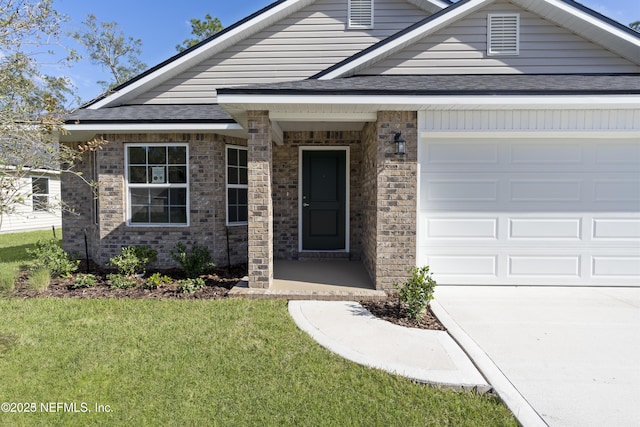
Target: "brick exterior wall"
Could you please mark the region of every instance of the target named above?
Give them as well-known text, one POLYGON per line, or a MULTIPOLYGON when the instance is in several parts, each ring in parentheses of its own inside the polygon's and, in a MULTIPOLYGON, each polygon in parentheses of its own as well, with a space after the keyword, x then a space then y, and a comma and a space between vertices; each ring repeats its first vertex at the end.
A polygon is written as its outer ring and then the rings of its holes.
POLYGON ((249 286, 253 288, 270 288, 273 278, 273 217, 272 194, 272 146, 271 125, 267 111, 248 111, 248 128, 249 138, 247 142, 248 150, 248 215, 249 219, 248 230, 248 251, 249 257, 248 264, 249 286))
POLYGON ((327 147, 332 146, 341 147, 348 146, 350 155, 349 175, 350 179, 349 185, 350 189, 349 199, 350 207, 349 229, 350 237, 350 259, 360 261, 362 252, 362 224, 363 220, 362 203, 362 166, 361 131, 311 131, 309 132, 285 132, 283 145, 273 147, 273 187, 274 231, 274 255, 276 259, 298 260, 299 238, 298 218, 299 210, 299 180, 300 154, 299 147, 327 147))
MULTIPOLYGON (((299 146, 350 146, 350 259, 361 259, 377 289, 389 290, 407 278, 407 269, 416 265, 417 181, 417 112, 379 112, 376 123, 367 123, 362 131, 286 132, 283 146, 274 146, 271 141, 271 127, 267 111, 249 113, 249 141, 213 134, 159 134, 103 135, 110 142, 98 153, 99 193, 100 212, 98 227, 93 222, 93 198, 91 188, 79 178, 64 173, 62 177, 62 196, 74 213, 63 212, 63 245, 66 250, 84 255, 84 232, 88 235, 90 258, 103 266, 126 245, 150 245, 159 251, 159 260, 154 267, 165 268, 177 266, 169 254, 177 242, 207 246, 216 264, 222 266, 227 264, 227 229, 229 236, 232 264, 249 261, 249 282, 251 287, 269 288, 273 277, 273 258, 298 259, 298 218, 299 146), (126 225, 124 163, 125 143, 172 143, 188 143, 190 176, 190 227, 139 227, 126 225), (249 226, 226 227, 226 177, 225 148, 226 144, 248 146, 249 186, 249 226), (400 131, 407 143, 407 155, 395 155, 394 134, 400 131)), ((92 174, 88 154, 75 166, 88 178, 92 174)))
MULTIPOLYGON (((226 185, 225 145, 246 146, 246 140, 214 134, 116 134, 103 136, 110 142, 98 154, 99 193, 100 213, 98 226, 93 224, 93 199, 90 187, 80 179, 68 174, 62 178, 62 190, 64 199, 77 214, 67 213, 63 214, 63 246, 67 251, 84 253, 84 230, 88 230, 91 259, 104 266, 112 256, 119 254, 124 245, 150 245, 159 251, 158 262, 152 267, 167 268, 178 266, 170 257, 170 252, 179 241, 190 247, 193 243, 207 247, 215 263, 220 266, 227 266, 226 185), (126 200, 124 170, 125 143, 172 143, 189 143, 190 201, 190 225, 186 227, 143 227, 126 225, 126 200)), ((231 253, 231 264, 247 262, 247 226, 228 227, 231 253)), ((85 177, 91 177, 88 158, 76 166, 83 171, 85 177)))

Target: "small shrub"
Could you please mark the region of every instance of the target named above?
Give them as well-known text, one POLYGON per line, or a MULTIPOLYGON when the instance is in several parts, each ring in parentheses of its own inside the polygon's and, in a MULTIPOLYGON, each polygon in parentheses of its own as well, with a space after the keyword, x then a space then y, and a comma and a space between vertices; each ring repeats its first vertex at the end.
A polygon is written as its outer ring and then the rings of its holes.
POLYGON ((174 281, 169 277, 165 275, 161 275, 160 273, 155 273, 147 278, 144 283, 143 286, 144 289, 155 289, 160 288, 174 281))
POLYGON ((423 316, 430 301, 433 299, 436 283, 431 276, 432 273, 429 272, 429 266, 415 267, 409 270, 411 276, 406 282, 401 285, 395 285, 399 292, 399 299, 406 304, 409 316, 414 319, 419 319, 423 316))
POLYGON ((203 279, 199 278, 192 278, 190 279, 185 279, 178 281, 178 285, 177 290, 182 293, 193 293, 204 287, 205 283, 203 279))
POLYGON ((172 258, 180 264, 185 274, 189 278, 197 278, 208 269, 215 265, 211 262, 211 256, 208 249, 194 244, 191 248, 191 252, 187 252, 186 246, 180 242, 176 244, 176 250, 170 252, 172 258))
POLYGON ((57 240, 53 239, 41 240, 37 242, 34 249, 28 249, 27 252, 34 260, 34 270, 45 269, 50 271, 51 277, 70 277, 71 273, 77 270, 79 265, 80 260, 73 260, 59 245, 57 240))
POLYGON ((138 282, 134 277, 118 274, 110 274, 106 276, 110 283, 110 289, 128 289, 137 286, 138 282))
POLYGON ((148 264, 157 261, 157 251, 147 246, 129 246, 122 248, 122 253, 111 258, 108 264, 111 266, 116 267, 121 275, 130 276, 137 274, 144 274, 145 271, 148 264))
POLYGON ((73 285, 71 285, 71 288, 74 289, 87 288, 95 286, 97 283, 97 279, 95 275, 91 274, 81 274, 76 275, 73 285))
POLYGON ((43 268, 39 268, 32 271, 29 276, 28 282, 30 287, 35 290, 40 291, 45 290, 48 286, 51 280, 51 273, 49 269, 43 268))
POLYGON ((5 293, 10 293, 14 291, 15 287, 15 282, 17 278, 18 270, 17 268, 8 268, 6 269, 0 269, 0 294, 5 293))

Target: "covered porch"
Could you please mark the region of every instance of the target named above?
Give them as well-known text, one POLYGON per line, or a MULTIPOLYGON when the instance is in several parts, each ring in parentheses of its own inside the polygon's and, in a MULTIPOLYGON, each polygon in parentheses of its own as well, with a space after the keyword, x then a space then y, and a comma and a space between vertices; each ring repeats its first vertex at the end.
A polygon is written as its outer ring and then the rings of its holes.
POLYGON ((292 260, 273 260, 273 279, 269 288, 254 288, 249 286, 249 279, 246 278, 229 292, 229 297, 270 298, 285 298, 291 300, 303 300, 307 299, 322 300, 383 300, 387 298, 387 292, 380 290, 376 290, 364 265, 358 261, 330 260, 296 261, 292 260))

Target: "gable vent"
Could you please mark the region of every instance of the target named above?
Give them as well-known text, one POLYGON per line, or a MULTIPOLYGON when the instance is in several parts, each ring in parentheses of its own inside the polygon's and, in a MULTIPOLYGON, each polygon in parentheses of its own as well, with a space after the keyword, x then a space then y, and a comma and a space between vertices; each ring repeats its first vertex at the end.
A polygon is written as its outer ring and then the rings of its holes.
POLYGON ((349 0, 349 15, 348 20, 349 24, 349 28, 373 28, 373 20, 374 0, 349 0))
POLYGON ((488 17, 488 55, 519 55, 519 14, 506 14, 494 15, 490 14, 488 17))

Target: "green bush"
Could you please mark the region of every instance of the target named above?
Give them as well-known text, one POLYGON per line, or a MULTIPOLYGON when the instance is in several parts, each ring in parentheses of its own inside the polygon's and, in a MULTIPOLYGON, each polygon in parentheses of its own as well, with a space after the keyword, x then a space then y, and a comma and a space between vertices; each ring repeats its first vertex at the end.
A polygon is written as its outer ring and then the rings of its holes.
POLYGON ((204 287, 205 283, 203 279, 199 278, 191 278, 189 279, 184 279, 179 281, 178 284, 177 290, 182 293, 193 293, 204 287))
POLYGON ((143 289, 156 289, 168 284, 174 280, 167 276, 157 272, 152 275, 146 279, 143 285, 143 289))
POLYGON ((429 266, 415 267, 409 270, 411 276, 406 282, 401 285, 395 285, 399 292, 399 299, 407 305, 407 309, 410 317, 414 319, 419 319, 424 315, 429 302, 433 299, 436 283, 431 276, 432 273, 429 272, 429 266))
POLYGON ((63 250, 56 239, 51 239, 47 240, 39 240, 36 244, 34 249, 28 249, 27 252, 34 260, 33 262, 34 270, 45 269, 49 270, 52 277, 70 277, 71 273, 77 270, 80 261, 71 259, 68 253, 63 250))
POLYGON ((189 278, 197 278, 208 269, 215 265, 211 262, 211 256, 208 249, 194 244, 191 248, 191 252, 187 252, 186 246, 180 242, 176 244, 176 250, 170 252, 172 258, 180 264, 185 274, 189 278))
POLYGON ((51 273, 49 269, 45 268, 37 268, 39 269, 32 270, 29 276, 28 282, 30 287, 35 290, 40 291, 45 290, 48 286, 51 280, 51 273))
POLYGON ((108 264, 111 266, 116 267, 121 275, 130 276, 137 274, 144 274, 145 271, 148 264, 157 261, 157 251, 147 246, 128 246, 123 248, 122 249, 122 253, 111 258, 108 264))
POLYGON ((106 276, 110 283, 110 289, 127 289, 132 288, 138 285, 137 281, 134 277, 125 275, 117 274, 110 274, 106 276))
POLYGON ((71 288, 74 289, 87 288, 95 286, 97 283, 97 279, 95 275, 91 274, 82 274, 82 273, 75 276, 73 285, 71 285, 71 288))
POLYGON ((18 268, 7 268, 5 269, 0 269, 0 294, 5 293, 10 293, 14 291, 15 287, 15 283, 17 276, 18 272, 18 268))

